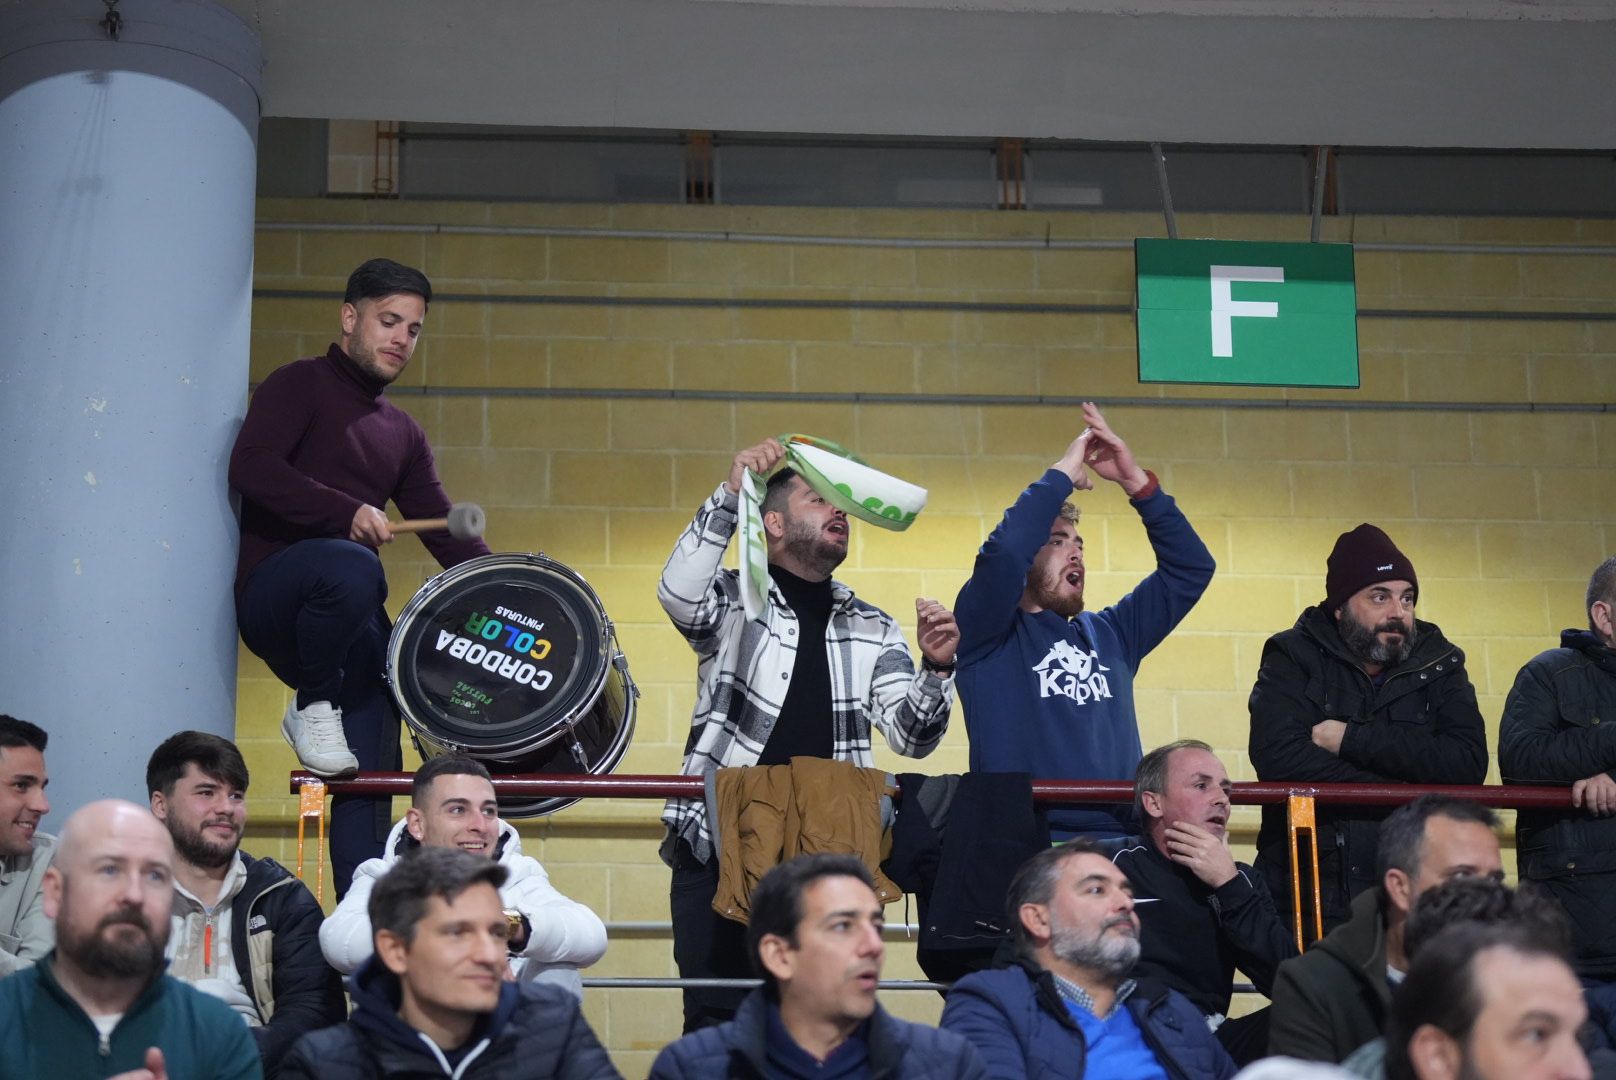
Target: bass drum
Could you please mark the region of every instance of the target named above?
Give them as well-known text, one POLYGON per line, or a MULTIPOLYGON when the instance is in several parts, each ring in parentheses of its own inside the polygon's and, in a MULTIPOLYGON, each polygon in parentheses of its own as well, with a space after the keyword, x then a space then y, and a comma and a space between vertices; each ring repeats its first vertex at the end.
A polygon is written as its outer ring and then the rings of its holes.
MULTIPOLYGON (((637 691, 612 626, 596 594, 578 573, 541 554, 494 554, 469 560, 430 579, 402 609, 387 647, 387 675, 403 717, 423 758, 461 752, 483 761, 494 774, 608 774, 619 764, 633 733, 637 691)), ((578 800, 569 798, 501 798, 501 816, 527 819, 552 813, 578 800)))

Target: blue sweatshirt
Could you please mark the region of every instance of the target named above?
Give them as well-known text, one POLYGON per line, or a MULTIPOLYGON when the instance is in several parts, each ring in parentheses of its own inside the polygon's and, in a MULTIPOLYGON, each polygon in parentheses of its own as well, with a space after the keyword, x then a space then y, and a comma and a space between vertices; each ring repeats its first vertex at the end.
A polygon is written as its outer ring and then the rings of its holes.
MULTIPOLYGON (((1158 489, 1131 504, 1139 511, 1158 565, 1130 594, 1100 612, 1084 611, 1070 621, 1049 610, 1027 614, 1019 605, 1034 558, 1047 541, 1061 504, 1073 492, 1070 478, 1053 468, 1023 493, 979 551, 971 577, 957 597, 955 612, 961 631, 957 680, 970 742, 969 766, 972 771, 1024 772, 1041 779, 1133 779, 1142 752, 1133 698, 1133 681, 1140 662, 1190 611, 1213 577, 1214 559, 1169 495, 1158 489)), ((1133 833, 1125 807, 1070 807, 1056 808, 1049 817, 1056 835, 1124 836, 1133 833)))

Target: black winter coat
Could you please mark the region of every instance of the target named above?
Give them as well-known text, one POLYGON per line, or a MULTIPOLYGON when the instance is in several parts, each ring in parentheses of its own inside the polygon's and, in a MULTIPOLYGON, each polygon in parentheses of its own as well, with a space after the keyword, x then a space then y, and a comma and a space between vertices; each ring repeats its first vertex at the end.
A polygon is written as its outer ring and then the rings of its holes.
POLYGON ((456 1064, 458 1072, 433 1047, 397 1015, 401 994, 400 982, 373 955, 349 980, 355 1012, 347 1023, 307 1035, 296 1044, 279 1072, 283 1080, 313 1080, 330 1077, 401 1080, 456 1076, 469 1080, 622 1080, 583 1017, 576 999, 561 987, 532 982, 503 984, 498 1006, 472 1037, 470 1050, 456 1064))
MULTIPOLYGON (((1376 688, 1341 640, 1333 618, 1319 606, 1305 610, 1294 627, 1271 637, 1264 646, 1258 677, 1249 702, 1251 721, 1249 755, 1260 780, 1365 783, 1481 784, 1489 765, 1485 729, 1461 650, 1447 641, 1436 625, 1417 620, 1413 653, 1376 688), (1328 718, 1348 724, 1338 755, 1311 742, 1311 727, 1328 718)), ((1326 931, 1347 920, 1350 898, 1375 885, 1379 825, 1390 810, 1332 810, 1321 805, 1318 811, 1321 893, 1326 931)), ((1264 874, 1283 918, 1291 919, 1286 807, 1264 806, 1255 867, 1264 874)))
POLYGON ((347 1014, 340 975, 325 962, 319 943, 319 931, 325 915, 308 888, 274 860, 241 854, 247 880, 231 905, 231 949, 237 972, 258 1008, 263 1026, 252 1028, 267 1078, 276 1078, 280 1063, 296 1041, 306 1033, 341 1023, 347 1014))
MULTIPOLYGON (((1522 668, 1506 701, 1499 737, 1499 767, 1505 782, 1567 784, 1616 769, 1616 654, 1586 630, 1564 630, 1561 647, 1540 654, 1522 668)), ((1520 810, 1517 820, 1517 858, 1520 877, 1538 882, 1555 895, 1571 918, 1578 973, 1607 982, 1616 974, 1616 852, 1616 818, 1598 818, 1568 805, 1565 810, 1520 810)))

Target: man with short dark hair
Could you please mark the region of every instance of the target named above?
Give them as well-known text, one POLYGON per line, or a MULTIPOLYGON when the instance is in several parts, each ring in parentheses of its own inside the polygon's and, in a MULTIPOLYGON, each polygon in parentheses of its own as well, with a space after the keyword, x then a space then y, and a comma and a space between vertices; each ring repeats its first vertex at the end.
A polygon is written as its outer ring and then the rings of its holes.
POLYGON ((368 922, 374 929, 374 952, 350 981, 356 1011, 347 1023, 305 1036, 293 1049, 280 1074, 285 1078, 443 1076, 470 1079, 520 1077, 526 1080, 595 1080, 619 1077, 572 996, 557 987, 509 981, 506 962, 510 929, 499 890, 506 883, 506 868, 484 856, 445 847, 424 847, 397 862, 375 885, 368 898, 368 922))
POLYGON ((650 1074, 658 1080, 714 1080, 721 1077, 842 1078, 981 1078, 987 1076, 976 1052, 959 1036, 892 1018, 876 1000, 884 951, 882 910, 870 872, 858 857, 847 855, 801 855, 769 870, 754 889, 746 935, 748 953, 765 985, 745 998, 733 1020, 689 1034, 662 1050, 650 1074))
POLYGON ((482 763, 464 755, 445 755, 427 760, 413 776, 411 808, 391 832, 384 856, 360 865, 351 890, 320 929, 320 942, 327 961, 342 973, 354 973, 371 954, 374 936, 369 907, 373 887, 407 854, 421 848, 455 848, 505 868, 500 894, 512 929, 506 940, 510 972, 515 978, 553 983, 582 998, 580 970, 602 957, 607 945, 605 927, 594 911, 556 891, 539 861, 522 853, 520 837, 512 826, 500 820, 490 774, 482 763))
MULTIPOLYGON (((1563 913, 1551 896, 1527 882, 1517 891, 1492 878, 1457 877, 1432 887, 1419 897, 1409 914, 1404 933, 1403 947, 1411 971, 1417 967, 1424 945, 1449 927, 1462 923, 1507 924, 1529 936, 1539 947, 1564 957, 1569 951, 1570 929, 1563 913)), ((1376 1039, 1355 1050, 1342 1064, 1352 1075, 1384 1080, 1385 1039, 1376 1039)), ((1612 1052, 1603 1048, 1596 1053, 1610 1060, 1612 1052)), ((1393 1008, 1395 1012, 1397 992, 1393 993, 1393 1008)))
POLYGON ((45 790, 49 780, 44 755, 49 736, 35 724, 0 714, 0 977, 25 969, 49 952, 54 942, 54 926, 43 910, 43 880, 56 849, 56 838, 38 831, 39 822, 51 809, 45 790))
MULTIPOLYGON (((383 391, 402 373, 414 352, 431 297, 431 285, 419 271, 385 259, 372 259, 351 274, 340 312, 340 337, 323 356, 296 361, 271 373, 254 393, 230 458, 228 483, 241 494, 241 543, 235 589, 241 638, 294 693, 281 727, 305 768, 324 777, 399 767, 398 720, 383 677, 391 623, 383 607, 388 589, 377 549, 394 538, 383 508, 390 499, 407 519, 443 518, 450 508, 426 437, 417 421, 385 399, 383 391)), ((340 898, 359 862, 380 854, 390 805, 388 799, 339 795, 332 799, 330 831, 334 886, 340 898)), ((481 539, 454 539, 443 531, 420 536, 445 569, 489 551, 481 539)))
POLYGON ((1587 1080, 1593 1075, 1577 1034, 1588 1016, 1578 981, 1563 957, 1526 929, 1506 923, 1463 922, 1441 931, 1422 949, 1394 999, 1387 1027, 1386 1077, 1390 1080, 1587 1080))
MULTIPOLYGON (((1084 429, 1054 464, 1020 496, 977 554, 972 574, 955 603, 961 629, 959 685, 970 740, 969 767, 976 772, 1020 772, 1051 779, 1132 779, 1142 751, 1134 700, 1134 681, 1141 664, 1191 610, 1212 580, 1216 562, 1154 474, 1142 468, 1093 403, 1083 404, 1084 429), (1121 488, 1144 526, 1157 567, 1120 600, 1098 611, 1086 610, 1084 544, 1077 530, 1078 511, 1065 501, 1074 491, 1091 489, 1090 471, 1121 488)), ((1056 839, 1079 835, 1117 839, 1138 834, 1124 807, 1092 805, 1051 809, 1048 817, 1056 839)))
POLYGON ((1526 808, 1518 813, 1516 853, 1519 875, 1546 888, 1566 910, 1573 928, 1574 962, 1580 977, 1605 984, 1616 983, 1616 789, 1616 725, 1601 722, 1616 717, 1616 556, 1603 561, 1591 575, 1585 598, 1588 629, 1564 629, 1559 647, 1539 654, 1521 668, 1505 703, 1498 741, 1499 768, 1506 783, 1568 785, 1571 804, 1562 809, 1526 808))
POLYGON ((172 900, 173 845, 166 831, 144 808, 116 799, 88 804, 70 816, 62 829, 55 858, 44 879, 44 909, 56 925, 56 948, 30 968, 0 980, 0 1080, 62 1080, 97 1077, 119 1080, 165 1080, 168 1076, 217 1080, 260 1080, 260 1058, 245 1024, 225 1004, 164 973, 164 957, 172 900))
POLYGON ((149 759, 146 776, 152 814, 166 826, 175 848, 173 904, 168 949, 170 974, 228 1003, 253 1031, 267 1077, 274 1077, 283 1057, 302 1034, 341 1021, 346 1013, 340 978, 325 962, 319 947, 319 930, 325 915, 306 886, 272 859, 252 857, 239 849, 246 822, 247 767, 237 747, 225 738, 198 731, 183 731, 162 742, 149 759))
POLYGON ((1357 896, 1352 903, 1352 918, 1309 948, 1307 952, 1280 965, 1272 994, 1269 1049, 1271 1054, 1338 1063, 1380 1034, 1394 987, 1403 982, 1408 968, 1403 936, 1411 908, 1425 892, 1446 881, 1461 877, 1503 878, 1494 812, 1475 803, 1427 794, 1393 811, 1380 826, 1381 885, 1357 896))
MULTIPOLYGON (((1328 559, 1324 601, 1304 611, 1295 626, 1268 639, 1250 700, 1249 755, 1260 780, 1352 783, 1481 784, 1486 776, 1488 755, 1484 725, 1460 649, 1448 642, 1436 625, 1415 619, 1418 580, 1410 560, 1379 527, 1365 523, 1339 537, 1328 559)), ((1323 933, 1347 921, 1351 899, 1378 884, 1375 833, 1387 810, 1321 807, 1316 815, 1323 933)), ((1294 918, 1285 806, 1264 806, 1256 862, 1288 925, 1294 918)))
POLYGON ((1228 1018, 1235 969, 1245 972, 1260 994, 1270 995, 1278 964, 1298 954, 1293 936, 1280 919, 1262 877, 1249 867, 1235 862, 1227 844, 1231 785, 1225 768, 1206 742, 1183 739, 1152 750, 1141 760, 1136 779, 1136 814, 1144 829, 1143 843, 1121 850, 1112 860, 1132 884, 1140 928, 1141 955, 1135 972, 1160 980, 1192 1000, 1238 1064, 1245 1065, 1267 1054, 1269 1011, 1265 1008, 1235 1019, 1228 1018))
POLYGON ((1189 1080, 1220 1080, 1234 1075, 1236 1067, 1193 1004, 1161 982, 1130 976, 1141 952, 1131 884, 1094 841, 1078 839, 1041 852, 1024 865, 1011 883, 1007 905, 1018 955, 1015 966, 973 973, 953 984, 941 1020, 944 1029, 961 1033, 980 1051, 994 1080, 1058 1077, 1081 1080, 1140 1080, 1155 1077, 1189 1080))
MULTIPOLYGON (((950 612, 932 599, 916 598, 917 638, 923 660, 918 673, 897 621, 830 576, 847 556, 851 528, 848 515, 789 466, 772 472, 787 455, 782 443, 772 438, 736 454, 724 479, 681 535, 659 579, 658 602, 698 656, 698 692, 681 770, 685 775, 707 775, 726 767, 785 764, 793 757, 816 757, 873 767, 872 728, 879 729, 895 752, 919 759, 935 749, 946 730, 953 690, 952 673, 959 631, 950 612), (770 581, 761 614, 747 617, 739 573, 721 565, 738 523, 741 487, 748 471, 768 479, 760 513, 770 581)), ((670 899, 675 960, 684 978, 744 978, 747 974, 739 924, 712 910, 720 873, 704 800, 674 797, 665 804, 662 858, 671 868, 670 899)), ((743 993, 726 988, 690 987, 683 991, 685 1032, 732 1017, 743 993)))

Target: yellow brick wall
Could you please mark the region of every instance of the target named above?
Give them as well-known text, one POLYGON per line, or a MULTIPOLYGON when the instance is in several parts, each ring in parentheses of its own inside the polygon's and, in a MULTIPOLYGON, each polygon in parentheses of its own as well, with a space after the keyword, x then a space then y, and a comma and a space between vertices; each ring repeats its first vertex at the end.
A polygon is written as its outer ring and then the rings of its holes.
MULTIPOLYGON (((736 448, 789 429, 832 437, 931 490, 930 507, 905 535, 857 529, 841 578, 909 624, 916 594, 952 601, 977 546, 1003 510, 1080 429, 1073 407, 990 402, 991 395, 1137 399, 1108 409, 1109 420, 1179 501, 1218 559, 1218 578, 1184 625, 1143 666, 1138 697, 1145 745, 1191 735, 1213 742, 1237 779, 1250 779, 1245 704, 1263 641, 1322 595, 1323 560, 1336 534, 1366 519, 1384 525, 1420 569, 1422 614, 1464 647, 1491 732, 1518 665, 1579 622, 1587 573, 1616 543, 1616 419, 1587 411, 1494 412, 1481 405, 1604 403, 1616 398, 1616 322, 1371 317, 1360 320, 1363 388, 1355 392, 1140 385, 1129 315, 949 310, 956 301, 1126 305, 1132 301, 1132 251, 822 246, 808 243, 260 229, 257 287, 338 292, 353 265, 381 253, 422 267, 442 294, 643 298, 781 298, 827 302, 812 308, 436 302, 404 387, 577 390, 581 396, 398 396, 429 432, 450 495, 484 504, 495 550, 544 551, 582 572, 602 596, 644 695, 623 772, 675 772, 693 698, 693 659, 654 601, 655 577, 680 527, 721 479, 736 448), (802 402, 794 396, 819 392, 947 397, 945 402, 802 402), (1328 404, 1356 401, 1477 408, 1349 411, 1328 404), (845 307, 847 300, 928 300, 935 310, 845 307), (620 391, 709 391, 717 400, 608 396, 620 391), (1295 409, 1220 406, 1230 399, 1320 406, 1295 409)), ((260 223, 505 225, 886 237, 1120 239, 1163 232, 1154 215, 263 201, 260 223)), ((1358 252, 1361 308, 1472 312, 1616 310, 1616 268, 1603 256, 1358 252)), ((666 872, 655 856, 657 803, 594 801, 521 829, 559 887, 614 921, 666 920, 666 872)), ((261 853, 292 857, 293 805, 283 779, 296 762, 276 730, 287 694, 254 657, 242 655, 238 731, 256 776, 248 843, 261 853)), ((1551 220, 1331 219, 1326 239, 1463 243, 1616 243, 1616 223, 1551 220)), ((1083 497, 1091 601, 1115 600, 1149 567, 1149 549, 1126 499, 1113 488, 1083 497)), ((586 1011, 627 1075, 643 1075, 655 1050, 678 1033, 675 991, 590 991, 586 1011)), ((335 328, 337 301, 259 298, 253 310, 253 378, 291 358, 323 351, 335 328)), ((1306 240, 1302 217, 1183 217, 1184 236, 1306 240)), ((673 975, 666 935, 616 936, 596 975, 673 975)), ((434 570, 417 541, 403 539, 385 553, 395 611, 434 570)), ((967 758, 958 718, 927 771, 961 771, 967 758)), ((887 996, 898 1012, 934 1020, 934 995, 887 996)), ((893 945, 889 973, 915 975, 911 947, 893 945)), ((1239 814, 1236 839, 1249 846, 1256 816, 1239 814)))

